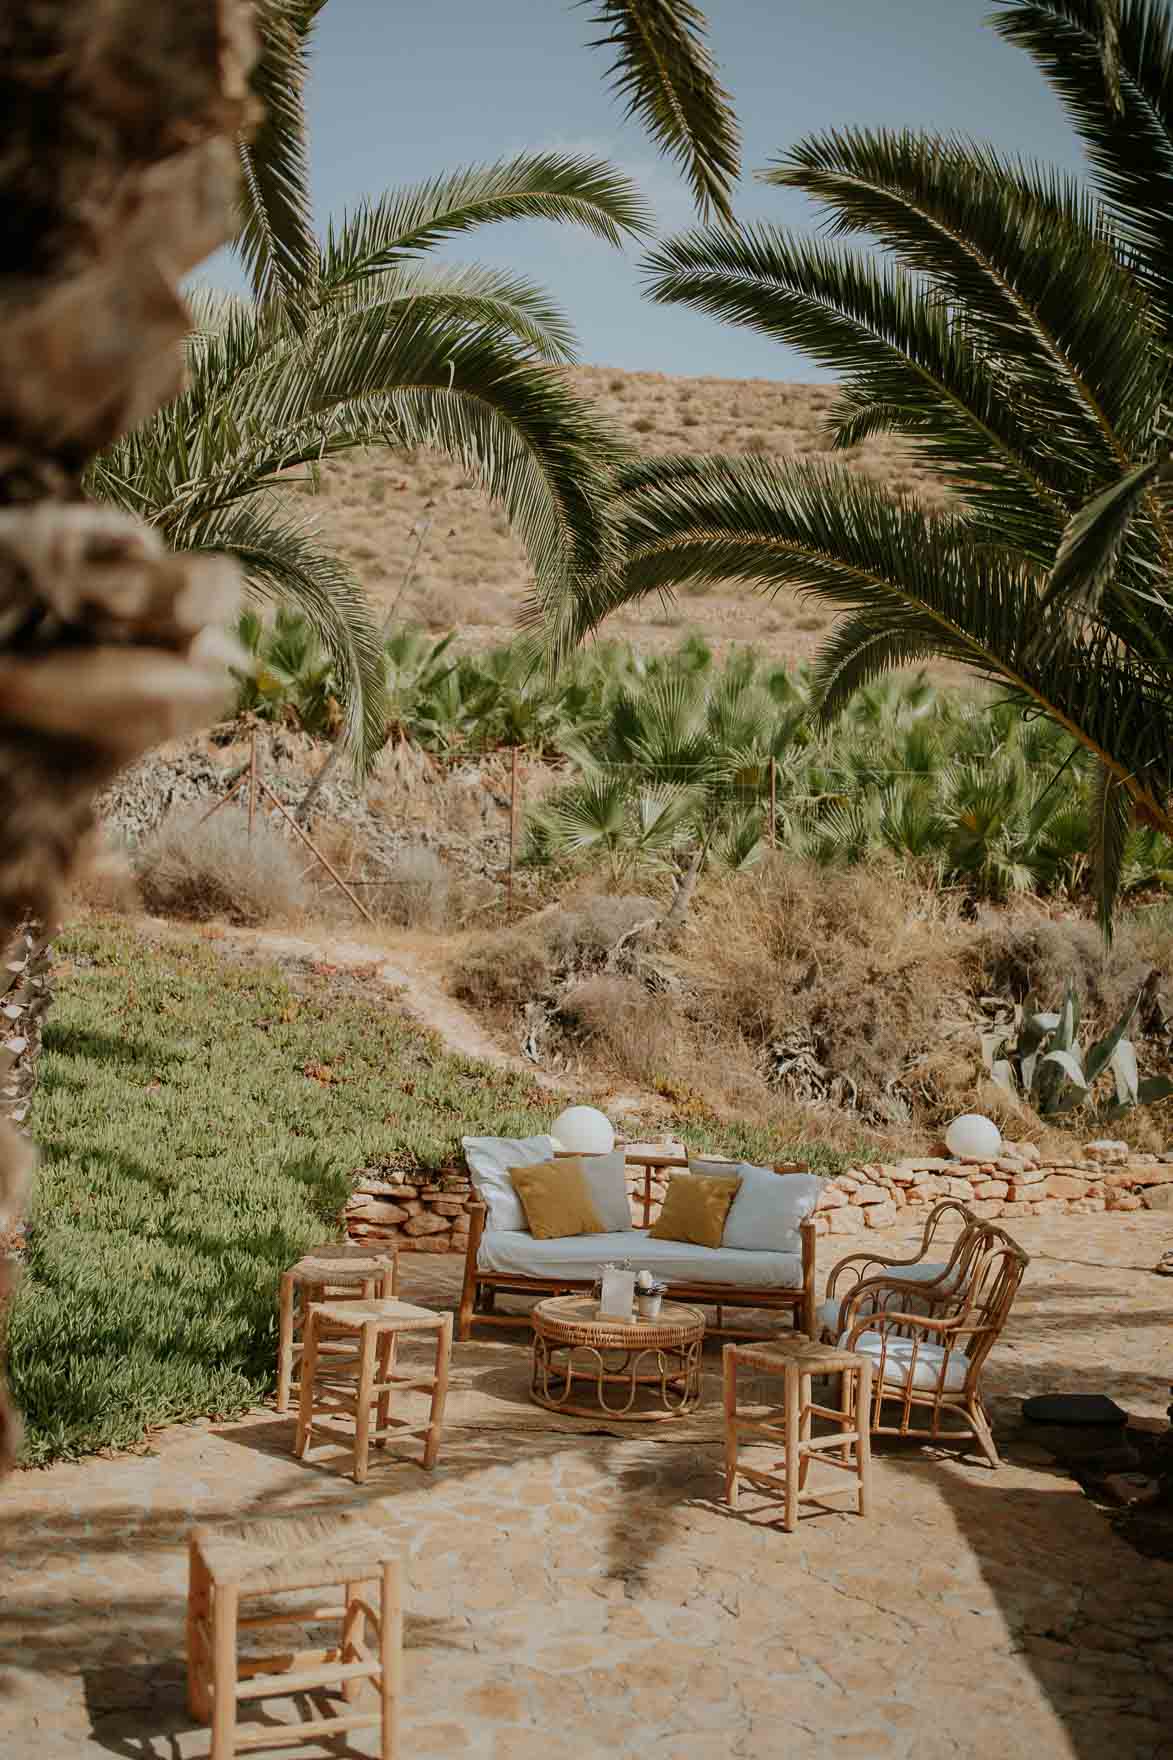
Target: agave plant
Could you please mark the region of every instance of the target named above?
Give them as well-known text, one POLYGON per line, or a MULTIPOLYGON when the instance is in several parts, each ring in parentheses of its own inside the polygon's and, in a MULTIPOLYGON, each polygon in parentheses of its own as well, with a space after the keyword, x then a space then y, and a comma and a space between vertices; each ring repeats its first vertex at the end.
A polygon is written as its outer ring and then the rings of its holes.
POLYGON ((822 598, 844 614, 814 668, 818 712, 829 721, 858 689, 892 668, 939 654, 997 682, 1019 705, 1049 717, 1080 745, 1098 769, 1088 838, 1102 920, 1108 928, 1133 822, 1173 835, 1173 647, 1168 580, 1173 553, 1173 488, 1166 441, 1173 337, 1173 29, 1163 0, 1120 0, 1115 59, 1118 104, 1105 74, 1102 0, 1001 0, 994 26, 1035 58, 1089 147, 1091 185, 950 135, 855 129, 812 135, 768 167, 766 181, 807 194, 825 210, 830 240, 769 226, 696 230, 659 246, 646 265, 653 299, 692 307, 804 349, 841 380, 831 420, 831 444, 845 449, 878 432, 897 433, 919 450, 953 494, 950 511, 934 515, 822 463, 777 464, 768 459, 662 458, 640 462, 625 475, 626 543, 622 566, 543 604, 554 644, 571 640, 619 605, 644 594, 738 578, 767 593, 787 585, 822 598), (1100 489, 1115 500, 1079 528, 1101 534, 1079 566, 1071 521, 1100 489), (857 235, 877 241, 880 254, 843 243, 857 235))
POLYGON ((1039 1012, 1030 996, 1015 1011, 1016 1036, 1012 1042, 1006 1028, 983 1035, 983 1058, 993 1079, 1010 1092, 1022 1094, 1042 1117, 1055 1118, 1092 1103, 1095 1083, 1110 1072, 1115 1084, 1115 1099, 1102 1103, 1095 1116, 1105 1122, 1117 1118, 1136 1105, 1150 1104, 1173 1095, 1173 1082, 1165 1077, 1140 1078, 1134 1044, 1126 1036, 1139 1006, 1139 995, 1110 1030, 1083 1053, 1077 1039, 1081 1013, 1074 986, 1069 982, 1060 1012, 1039 1012))

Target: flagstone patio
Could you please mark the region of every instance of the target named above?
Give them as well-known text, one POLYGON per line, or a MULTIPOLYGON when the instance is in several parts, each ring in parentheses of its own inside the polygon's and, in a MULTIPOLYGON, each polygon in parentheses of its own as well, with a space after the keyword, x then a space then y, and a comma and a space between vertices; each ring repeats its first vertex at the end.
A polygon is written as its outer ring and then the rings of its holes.
MULTIPOLYGON (((736 1516, 720 1503, 719 1446, 663 1425, 652 1438, 525 1428, 533 1408, 499 1397, 492 1421, 451 1427, 433 1476, 412 1465, 377 1462, 361 1491, 328 1458, 302 1465, 290 1455, 293 1421, 262 1409, 237 1422, 177 1427, 154 1438, 150 1452, 19 1474, 0 1487, 0 1752, 9 1760, 183 1760, 207 1753, 209 1737, 185 1712, 182 1657, 187 1532, 193 1523, 323 1506, 361 1509, 400 1536, 409 1560, 403 1759, 444 1754, 475 1760, 580 1760, 637 1753, 645 1760, 805 1760, 805 1756, 1173 1759, 1173 1566, 1139 1557, 1073 1483, 1012 1431, 1019 1400, 1031 1391, 1104 1390, 1132 1412, 1160 1416, 1169 1398, 1172 1283, 1151 1274, 1169 1231, 1164 1217, 1145 1215, 1025 1219, 1013 1229, 1034 1261, 987 1380, 1007 1453, 1000 1473, 905 1444, 877 1447, 873 1518, 813 1512, 787 1537, 762 1499, 746 1494, 736 1516)), ((409 1301, 451 1301, 459 1268, 453 1259, 405 1257, 403 1291, 409 1301)), ((524 1352, 517 1337, 482 1350, 499 1385, 524 1385, 524 1352)), ((307 1705, 266 1700, 266 1717, 286 1722, 307 1705)), ((368 1738, 305 1753, 374 1753, 368 1738)), ((835 1240, 821 1242, 820 1276, 845 1248, 835 1240)), ((900 1251, 913 1236, 895 1228, 882 1238, 900 1251)))

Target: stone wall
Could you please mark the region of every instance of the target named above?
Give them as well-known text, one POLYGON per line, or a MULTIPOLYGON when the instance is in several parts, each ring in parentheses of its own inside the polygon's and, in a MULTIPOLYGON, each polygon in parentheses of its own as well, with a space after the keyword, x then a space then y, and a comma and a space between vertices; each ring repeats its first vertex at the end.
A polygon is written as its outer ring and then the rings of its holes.
MULTIPOLYGON (((849 1235, 923 1217, 934 1202, 948 1195, 959 1198, 985 1219, 1005 1219, 1049 1213, 1087 1214, 1148 1208, 1173 1209, 1173 1154, 1142 1156, 1120 1144, 1092 1143, 1068 1160, 1043 1162, 1035 1145, 1007 1144, 997 1162, 970 1162, 931 1156, 913 1156, 898 1162, 867 1164, 823 1181, 816 1218, 820 1234, 849 1235)), ((469 1231, 470 1184, 464 1172, 448 1170, 435 1174, 414 1172, 359 1179, 346 1207, 347 1233, 354 1240, 392 1241, 405 1251, 464 1253, 469 1231)), ((633 1220, 642 1221, 643 1170, 629 1167, 633 1220)), ((666 1186, 666 1175, 652 1177, 652 1220, 657 1216, 666 1186)))

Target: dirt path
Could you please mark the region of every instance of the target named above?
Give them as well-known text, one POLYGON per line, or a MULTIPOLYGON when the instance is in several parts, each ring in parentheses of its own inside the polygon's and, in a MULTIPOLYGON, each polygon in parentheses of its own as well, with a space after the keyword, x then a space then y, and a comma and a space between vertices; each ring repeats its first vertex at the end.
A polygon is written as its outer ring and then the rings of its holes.
MULTIPOLYGON (((215 927, 215 942, 232 944, 237 950, 276 960, 296 960, 346 971, 361 968, 363 979, 383 989, 404 1012, 439 1035, 448 1051, 526 1074, 529 1079, 552 1092, 569 1092, 570 1085, 540 1070, 520 1056, 503 1050, 473 1014, 447 994, 414 950, 401 946, 390 957, 385 947, 330 935, 317 938, 263 928, 243 928, 219 923, 215 927)), ((155 932, 174 936, 181 927, 166 919, 146 916, 143 924, 155 932)), ((190 927, 181 931, 190 936, 190 927)))

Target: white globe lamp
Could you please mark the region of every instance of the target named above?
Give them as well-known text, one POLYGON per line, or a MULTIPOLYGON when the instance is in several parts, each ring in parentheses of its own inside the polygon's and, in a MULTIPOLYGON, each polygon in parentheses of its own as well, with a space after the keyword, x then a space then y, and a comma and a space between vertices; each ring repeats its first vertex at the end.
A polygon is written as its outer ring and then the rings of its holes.
POLYGON ((610 1153, 614 1145, 615 1135, 612 1125, 602 1112, 590 1106, 578 1105, 565 1109, 553 1122, 549 1130, 557 1148, 571 1153, 589 1155, 610 1153))
POLYGON ((977 1114, 964 1114, 953 1120, 945 1134, 946 1146, 952 1155, 961 1159, 980 1161, 996 1160, 1002 1152, 1002 1137, 999 1129, 992 1120, 977 1114))

